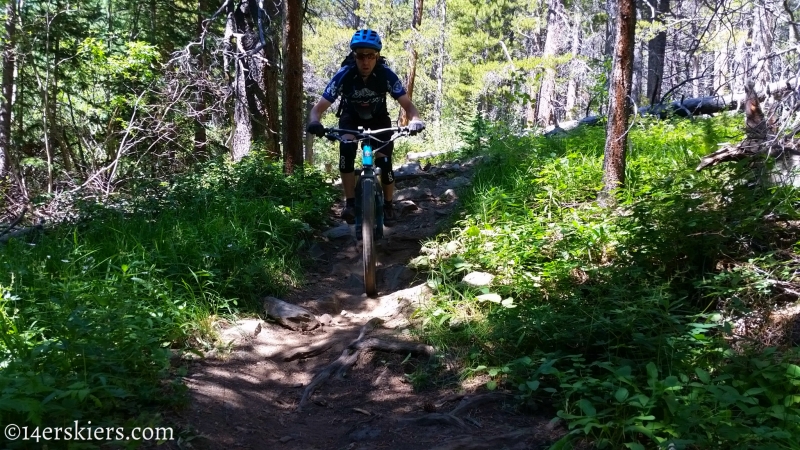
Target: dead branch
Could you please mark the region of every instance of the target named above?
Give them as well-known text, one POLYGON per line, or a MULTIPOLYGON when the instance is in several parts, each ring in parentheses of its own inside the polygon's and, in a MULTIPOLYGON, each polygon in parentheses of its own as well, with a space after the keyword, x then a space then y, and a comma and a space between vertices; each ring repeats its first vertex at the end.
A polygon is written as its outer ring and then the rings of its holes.
POLYGON ((796 152, 800 146, 800 141, 789 139, 774 139, 770 140, 750 139, 746 139, 735 145, 726 145, 722 148, 710 154, 703 157, 695 170, 699 172, 705 168, 729 161, 736 161, 760 155, 771 157, 776 157, 788 152, 796 152))
POLYGON ((21 222, 25 215, 27 211, 27 206, 25 206, 16 219, 13 220, 1 234, 0 232, 0 237, 1 237, 9 232, 20 222, 21 222))
POLYGON ((771 282, 772 286, 782 294, 790 295, 800 299, 800 287, 794 283, 787 282, 778 280, 772 280, 771 282))
POLYGON ((0 243, 5 243, 12 239, 21 237, 35 231, 39 231, 43 229, 43 221, 40 221, 37 225, 25 227, 14 231, 14 227, 22 221, 27 211, 27 207, 25 207, 18 217, 0 234, 0 243))

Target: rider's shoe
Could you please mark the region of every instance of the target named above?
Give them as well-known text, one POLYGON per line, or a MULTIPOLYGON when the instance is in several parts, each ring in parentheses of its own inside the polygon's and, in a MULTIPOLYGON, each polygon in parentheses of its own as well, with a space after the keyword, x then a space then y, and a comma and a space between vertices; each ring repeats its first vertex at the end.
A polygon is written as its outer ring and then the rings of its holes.
POLYGON ((384 225, 391 226, 395 224, 397 220, 397 214, 393 207, 394 206, 384 205, 384 225))
POLYGON ((354 207, 348 206, 346 206, 342 212, 341 217, 346 223, 350 224, 354 224, 355 222, 355 214, 354 207))

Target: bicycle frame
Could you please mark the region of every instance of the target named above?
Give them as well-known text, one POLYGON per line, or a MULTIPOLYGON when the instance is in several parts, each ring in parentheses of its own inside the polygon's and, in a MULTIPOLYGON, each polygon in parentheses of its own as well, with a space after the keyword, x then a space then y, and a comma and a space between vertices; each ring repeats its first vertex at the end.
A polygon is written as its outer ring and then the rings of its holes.
POLYGON ((355 226, 357 231, 362 224, 363 218, 363 203, 366 199, 362 198, 364 194, 364 180, 370 179, 374 181, 375 211, 374 209, 375 225, 374 238, 380 239, 383 238, 383 225, 384 220, 382 207, 384 198, 380 178, 375 170, 374 163, 374 156, 372 144, 370 139, 361 140, 362 162, 362 167, 360 176, 356 185, 356 204, 355 211, 356 217, 355 226))
POLYGON ((367 295, 372 296, 376 294, 376 259, 374 239, 383 237, 383 195, 381 183, 374 169, 374 154, 384 146, 401 136, 405 136, 411 134, 407 127, 397 127, 365 131, 362 126, 357 130, 351 130, 332 128, 326 129, 326 137, 331 140, 337 140, 343 143, 360 143, 362 154, 362 171, 356 187, 356 232, 361 238, 363 252, 364 272, 364 284, 367 295), (390 131, 394 132, 391 138, 385 141, 375 136, 390 131), (341 135, 352 135, 356 138, 352 140, 342 139, 341 135), (384 144, 375 151, 373 143, 384 144))
MULTIPOLYGON (((359 126, 357 130, 334 128, 326 128, 326 137, 331 140, 336 140, 343 143, 355 143, 360 144, 362 155, 362 165, 361 174, 356 185, 356 199, 361 198, 360 192, 363 185, 362 180, 375 179, 376 195, 381 198, 376 200, 376 223, 375 238, 383 238, 383 213, 382 204, 383 198, 381 182, 375 171, 374 160, 375 153, 379 153, 381 148, 400 137, 412 135, 408 127, 394 127, 372 130, 359 126), (385 141, 376 136, 392 131, 392 136, 385 141), (356 137, 350 140, 342 139, 340 135, 352 135, 356 137), (379 144, 377 149, 373 148, 373 143, 379 144)), ((355 209, 356 217, 356 231, 362 224, 362 202, 357 201, 355 209)), ((357 232, 357 238, 360 237, 357 232)))

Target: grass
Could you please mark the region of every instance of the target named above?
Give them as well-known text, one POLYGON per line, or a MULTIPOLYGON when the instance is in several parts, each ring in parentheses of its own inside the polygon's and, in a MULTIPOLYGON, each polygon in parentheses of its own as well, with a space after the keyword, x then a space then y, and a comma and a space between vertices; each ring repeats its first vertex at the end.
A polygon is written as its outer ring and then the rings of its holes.
POLYGON ((256 310, 259 296, 280 294, 303 277, 300 255, 313 228, 321 226, 335 193, 320 175, 314 173, 285 177, 280 166, 267 163, 257 153, 237 165, 221 162, 210 163, 194 173, 168 184, 139 185, 133 195, 114 199, 114 205, 84 204, 80 220, 47 231, 31 242, 11 240, 0 253, 0 424, 49 425, 91 421, 96 426, 148 426, 158 420, 157 412, 179 407, 186 401, 185 388, 180 378, 186 371, 174 357, 213 346, 213 322, 215 318, 256 310))
POLYGON ((559 139, 515 137, 507 133, 497 140, 491 127, 483 132, 490 161, 477 171, 471 191, 464 194, 462 218, 452 229, 426 244, 427 253, 415 261, 428 270, 436 295, 434 305, 422 312, 421 333, 426 340, 463 356, 471 373, 489 373, 491 389, 500 386, 516 391, 520 401, 553 405, 571 432, 553 448, 568 448, 575 439, 588 438, 600 448, 799 448, 793 436, 800 435, 800 370, 797 351, 784 347, 732 349, 729 344, 730 320, 774 307, 776 282, 791 282, 798 267, 791 253, 798 242, 797 230, 774 225, 798 219, 799 193, 795 189, 765 185, 748 165, 728 164, 698 173, 693 170, 700 157, 715 148, 717 142, 736 139, 738 123, 727 117, 695 121, 638 122, 631 133, 625 187, 618 192, 618 209, 600 209, 594 200, 602 186, 603 129, 586 128, 559 139), (479 289, 467 287, 459 280, 473 270, 494 274, 492 286, 479 289))

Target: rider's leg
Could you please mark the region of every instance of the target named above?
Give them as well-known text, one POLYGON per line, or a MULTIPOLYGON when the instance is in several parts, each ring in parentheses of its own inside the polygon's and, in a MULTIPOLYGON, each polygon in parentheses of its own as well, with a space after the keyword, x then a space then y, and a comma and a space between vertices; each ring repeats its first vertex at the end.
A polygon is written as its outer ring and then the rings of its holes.
MULTIPOLYGON (((339 166, 345 197, 346 204, 341 216, 347 223, 353 223, 355 219, 355 186, 354 163, 357 147, 357 143, 340 143, 340 159, 339 166)), ((354 135, 343 136, 346 139, 353 139, 354 135)))
POLYGON ((385 155, 385 148, 376 154, 375 165, 381 169, 381 182, 383 187, 384 201, 392 202, 393 196, 395 190, 394 181, 394 174, 392 168, 392 159, 390 155, 385 155))
POLYGON ((384 197, 384 216, 386 225, 391 225, 396 218, 396 216, 393 205, 393 196, 395 191, 394 176, 392 165, 392 161, 393 143, 382 148, 376 155, 376 166, 381 169, 381 181, 384 197))
MULTIPOLYGON (((381 181, 383 186, 384 200, 385 204, 391 205, 395 189, 393 172, 392 167, 392 155, 394 147, 394 142, 390 142, 386 145, 379 148, 381 149, 376 153, 376 166, 381 168, 381 181)), ((375 128, 389 128, 393 126, 391 118, 388 116, 376 118, 374 125, 375 128)), ((387 140, 392 136, 391 132, 379 137, 381 140, 387 140)))
MULTIPOLYGON (((355 186, 354 163, 358 149, 358 144, 354 142, 349 144, 340 143, 340 153, 339 168, 346 202, 346 206, 342 213, 342 218, 349 223, 353 223, 355 219, 355 186)), ((339 128, 343 129, 356 130, 360 124, 355 118, 344 112, 339 118, 339 128)), ((346 134, 341 137, 346 140, 352 140, 356 137, 350 134, 346 134)))

